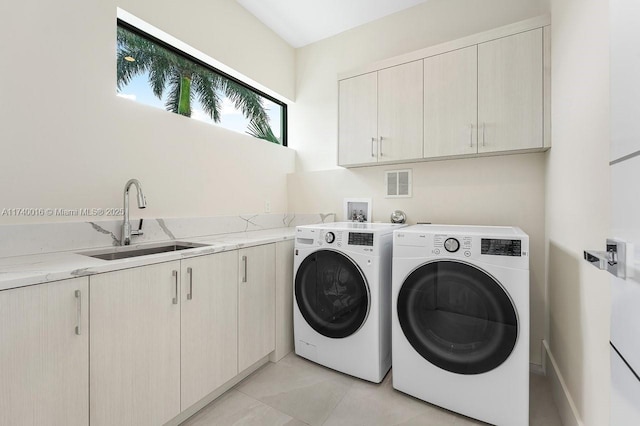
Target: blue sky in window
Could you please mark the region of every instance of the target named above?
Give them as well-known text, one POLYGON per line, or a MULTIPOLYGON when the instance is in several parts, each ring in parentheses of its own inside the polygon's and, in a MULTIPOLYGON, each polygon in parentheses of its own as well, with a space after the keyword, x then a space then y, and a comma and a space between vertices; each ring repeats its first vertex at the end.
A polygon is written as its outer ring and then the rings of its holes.
MULTIPOLYGON (((197 97, 192 101, 192 111, 191 118, 211 124, 216 125, 245 134, 248 126, 249 122, 240 111, 235 108, 233 104, 228 98, 221 96, 222 101, 221 120, 218 124, 214 122, 203 109, 197 97)), ((157 98, 153 93, 148 82, 148 75, 146 72, 136 76, 118 92, 118 96, 129 99, 148 105, 165 110, 166 97, 167 89, 162 99, 157 98)), ((281 141, 281 107, 267 99, 263 98, 263 104, 270 120, 270 126, 276 137, 281 141)))

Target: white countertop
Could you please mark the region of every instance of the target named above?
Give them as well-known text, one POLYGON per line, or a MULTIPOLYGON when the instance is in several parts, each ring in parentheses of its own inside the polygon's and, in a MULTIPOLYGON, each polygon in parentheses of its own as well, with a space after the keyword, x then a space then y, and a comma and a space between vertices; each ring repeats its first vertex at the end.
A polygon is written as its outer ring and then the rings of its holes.
MULTIPOLYGON (((82 255, 75 252, 61 252, 0 258, 0 291, 8 289, 84 276, 165 262, 264 244, 294 239, 295 228, 279 228, 264 230, 182 239, 178 241, 207 244, 207 246, 190 249, 115 260, 103 260, 82 255)), ((147 244, 127 246, 130 248, 143 247, 147 244)), ((80 250, 80 252, 95 251, 91 250, 80 250)))

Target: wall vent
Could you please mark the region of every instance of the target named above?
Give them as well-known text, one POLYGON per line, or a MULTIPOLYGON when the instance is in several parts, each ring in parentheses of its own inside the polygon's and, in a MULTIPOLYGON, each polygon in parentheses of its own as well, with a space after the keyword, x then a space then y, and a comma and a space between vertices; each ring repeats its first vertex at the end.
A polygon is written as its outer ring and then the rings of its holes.
POLYGON ((386 198, 401 198, 412 197, 412 169, 406 169, 404 170, 394 170, 385 172, 385 176, 386 198))

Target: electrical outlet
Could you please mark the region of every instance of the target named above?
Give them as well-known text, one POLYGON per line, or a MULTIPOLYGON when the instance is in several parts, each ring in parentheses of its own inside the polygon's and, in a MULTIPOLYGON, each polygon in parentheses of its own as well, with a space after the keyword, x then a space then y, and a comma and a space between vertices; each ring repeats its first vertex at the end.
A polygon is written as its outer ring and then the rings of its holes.
POLYGON ((271 204, 269 200, 265 201, 264 209, 265 213, 270 213, 271 211, 271 204))

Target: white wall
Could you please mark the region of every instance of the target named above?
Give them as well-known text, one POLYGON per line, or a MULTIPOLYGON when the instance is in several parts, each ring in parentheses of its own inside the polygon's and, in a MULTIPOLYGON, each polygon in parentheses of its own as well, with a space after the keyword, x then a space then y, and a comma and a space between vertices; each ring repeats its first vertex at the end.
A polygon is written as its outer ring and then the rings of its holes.
MULTIPOLYGON (((6 18, 0 28, 2 69, 0 115, 0 208, 23 207, 120 207, 124 182, 134 176, 141 180, 149 203, 147 211, 135 213, 151 217, 192 216, 262 212, 266 201, 270 200, 272 212, 285 212, 287 207, 286 174, 293 171, 295 153, 289 149, 117 97, 115 60, 116 10, 118 6, 185 42, 288 98, 294 98, 295 51, 233 0, 193 0, 178 2, 139 0, 84 2, 65 0, 54 2, 27 0, 20 2, 1 2, 0 14, 6 18)), ((0 216, 0 223, 57 221, 65 218, 33 218, 0 216)))
POLYGON ((573 425, 580 421, 587 425, 605 425, 609 423, 609 335, 610 295, 607 274, 600 272, 581 259, 584 248, 602 248, 608 233, 610 200, 609 177, 609 61, 608 0, 552 0, 552 130, 553 148, 547 153, 546 200, 546 221, 548 258, 549 348, 558 368, 556 375, 562 378, 566 386, 564 391, 556 384, 557 400, 565 425, 573 425))
POLYGON ((296 103, 290 110, 290 146, 297 151, 297 170, 304 171, 336 168, 337 146, 338 89, 337 78, 338 74, 370 63, 528 18, 545 14, 549 11, 548 0, 430 0, 422 4, 297 50, 296 72, 296 103))

